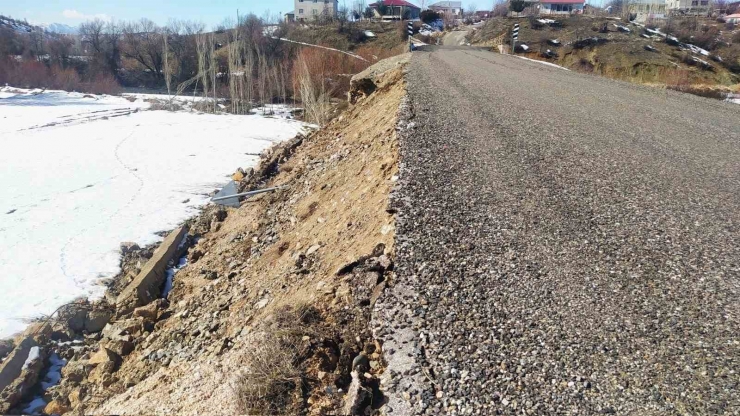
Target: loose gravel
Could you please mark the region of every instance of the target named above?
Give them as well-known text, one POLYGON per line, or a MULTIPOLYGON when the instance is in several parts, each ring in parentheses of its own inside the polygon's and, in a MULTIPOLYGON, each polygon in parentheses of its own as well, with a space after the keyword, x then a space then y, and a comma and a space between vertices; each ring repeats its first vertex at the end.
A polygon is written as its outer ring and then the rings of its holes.
POLYGON ((377 335, 383 340, 389 371, 383 383, 389 398, 387 414, 740 414, 740 285, 740 106, 578 74, 484 51, 442 48, 414 53, 407 78, 411 115, 399 123, 402 151, 400 188, 393 197, 398 210, 396 267, 397 285, 381 301, 377 335))

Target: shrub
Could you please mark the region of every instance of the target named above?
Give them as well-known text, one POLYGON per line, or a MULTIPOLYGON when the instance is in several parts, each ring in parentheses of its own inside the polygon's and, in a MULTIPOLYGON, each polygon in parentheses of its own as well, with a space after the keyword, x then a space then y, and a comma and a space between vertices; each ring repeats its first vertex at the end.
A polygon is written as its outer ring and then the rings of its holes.
POLYGON ((262 340, 254 340, 254 345, 247 350, 246 365, 247 369, 237 377, 235 389, 235 393, 239 412, 243 414, 285 414, 292 401, 292 396, 301 383, 301 372, 298 367, 297 352, 297 346, 292 337, 269 333, 265 333, 262 340))
POLYGON ((305 304, 300 304, 295 307, 284 307, 277 310, 274 315, 272 328, 252 338, 253 346, 246 350, 245 363, 245 370, 238 375, 234 387, 239 414, 295 414, 300 405, 297 401, 300 397, 300 391, 304 384, 305 366, 303 362, 306 357, 301 356, 300 342, 303 335, 309 334, 314 335, 314 325, 322 319, 317 309, 305 304))
POLYGON ((510 0, 509 7, 510 10, 514 12, 519 13, 523 11, 526 7, 527 5, 525 1, 523 0, 510 0))
POLYGON ((428 9, 421 12, 420 17, 421 21, 425 23, 430 24, 435 21, 438 20, 442 19, 442 18, 441 14, 429 9, 428 9))
POLYGON ((109 75, 99 75, 85 82, 73 68, 63 68, 58 65, 47 66, 46 64, 34 60, 17 62, 10 59, 2 59, 0 63, 0 83, 27 88, 46 88, 97 94, 120 94, 120 87, 115 78, 109 75))

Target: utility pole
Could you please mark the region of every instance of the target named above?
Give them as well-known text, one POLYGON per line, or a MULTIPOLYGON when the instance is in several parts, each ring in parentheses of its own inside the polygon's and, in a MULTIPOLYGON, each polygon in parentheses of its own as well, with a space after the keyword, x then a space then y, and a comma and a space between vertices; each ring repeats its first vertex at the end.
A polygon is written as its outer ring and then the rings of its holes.
POLYGON ((511 51, 513 55, 515 51, 516 41, 518 40, 518 36, 519 30, 520 25, 517 23, 516 25, 515 23, 512 32, 511 46, 512 50, 511 51))

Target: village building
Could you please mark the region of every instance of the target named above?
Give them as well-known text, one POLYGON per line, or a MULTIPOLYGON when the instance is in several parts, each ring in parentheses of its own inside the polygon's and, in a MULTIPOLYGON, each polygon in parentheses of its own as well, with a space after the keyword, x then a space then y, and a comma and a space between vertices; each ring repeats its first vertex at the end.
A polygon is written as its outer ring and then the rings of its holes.
POLYGON ((386 21, 399 20, 414 20, 419 18, 421 12, 420 8, 404 0, 385 0, 370 4, 369 7, 373 10, 374 18, 386 21))
POLYGON ((294 11, 285 14, 285 21, 305 21, 318 20, 322 18, 336 18, 338 7, 338 0, 294 0, 294 11))

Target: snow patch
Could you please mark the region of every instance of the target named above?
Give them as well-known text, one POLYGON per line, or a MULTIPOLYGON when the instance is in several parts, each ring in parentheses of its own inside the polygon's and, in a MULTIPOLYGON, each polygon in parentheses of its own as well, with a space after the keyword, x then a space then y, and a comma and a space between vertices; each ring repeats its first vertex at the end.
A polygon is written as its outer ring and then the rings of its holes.
MULTIPOLYGON (((91 98, 83 94, 58 91, 19 90, 18 95, 0 100, 0 185, 4 195, 0 202, 0 261, 3 271, 0 281, 0 337, 9 336, 24 329, 26 319, 53 312, 59 306, 81 296, 93 299, 101 297, 105 292, 104 280, 119 273, 120 241, 132 241, 142 246, 161 241, 157 232, 174 228, 184 220, 197 214, 213 190, 229 180, 236 167, 248 167, 255 163, 254 153, 260 153, 273 144, 291 138, 305 129, 306 124, 280 116, 199 114, 194 112, 140 111, 150 105, 139 100, 131 102, 122 97, 98 96, 91 98)), ((6 93, 17 89, 3 88, 6 93)))
POLYGON ((29 354, 22 367, 23 370, 27 369, 33 362, 39 359, 40 359, 40 347, 38 346, 34 346, 29 350, 29 354))
MULTIPOLYGON (((183 256, 178 261, 177 265, 170 267, 166 270, 166 278, 164 286, 162 292, 162 297, 167 298, 169 294, 173 287, 174 276, 178 273, 177 272, 188 264, 187 257, 183 256)), ((182 241, 186 241, 187 236, 186 235, 182 241)))
POLYGON ((58 354, 54 353, 49 357, 50 366, 41 383, 42 390, 47 390, 51 387, 57 385, 61 379, 61 369, 67 364, 66 360, 60 358, 58 354))
POLYGON ((537 60, 520 56, 514 55, 515 56, 520 59, 523 59, 528 61, 535 62, 540 64, 549 66, 557 68, 568 71, 570 71, 569 69, 549 62, 537 60))

